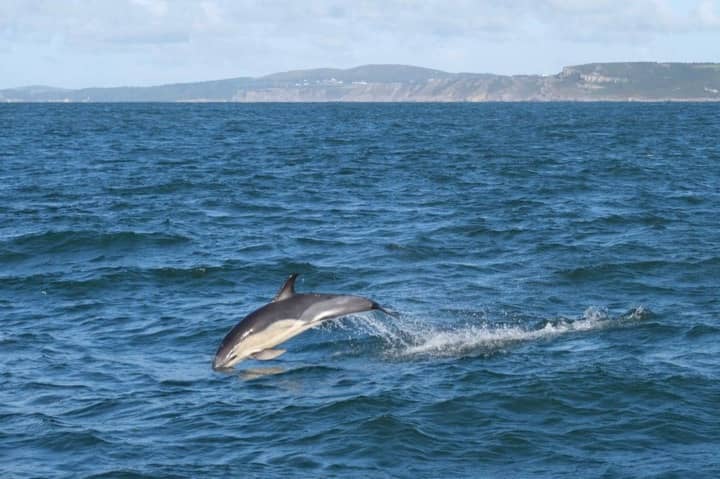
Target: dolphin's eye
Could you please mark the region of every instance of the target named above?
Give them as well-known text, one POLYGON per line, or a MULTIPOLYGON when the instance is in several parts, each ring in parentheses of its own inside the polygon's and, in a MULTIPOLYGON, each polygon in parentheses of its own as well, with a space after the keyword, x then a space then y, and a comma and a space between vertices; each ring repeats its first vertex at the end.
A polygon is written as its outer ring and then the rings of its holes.
POLYGON ((237 354, 234 354, 228 358, 228 360, 232 360, 236 358, 237 356, 237 354))

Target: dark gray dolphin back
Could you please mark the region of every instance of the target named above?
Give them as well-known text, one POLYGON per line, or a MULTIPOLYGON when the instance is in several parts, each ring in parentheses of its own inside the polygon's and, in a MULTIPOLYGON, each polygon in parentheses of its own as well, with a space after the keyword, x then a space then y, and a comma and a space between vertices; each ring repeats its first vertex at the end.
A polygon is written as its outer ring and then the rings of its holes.
POLYGON ((291 297, 270 303, 266 304, 243 319, 240 324, 247 323, 248 328, 252 328, 254 332, 260 331, 278 320, 289 319, 299 320, 307 309, 316 303, 336 297, 336 295, 324 294, 293 294, 291 297))

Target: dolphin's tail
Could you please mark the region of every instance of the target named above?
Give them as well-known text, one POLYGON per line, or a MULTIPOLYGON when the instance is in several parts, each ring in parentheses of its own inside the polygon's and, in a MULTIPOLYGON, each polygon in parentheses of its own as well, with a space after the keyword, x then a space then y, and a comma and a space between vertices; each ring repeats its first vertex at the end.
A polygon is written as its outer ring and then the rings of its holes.
POLYGON ((376 302, 372 302, 372 306, 371 309, 380 311, 387 315, 396 319, 400 316, 398 312, 392 311, 384 308, 376 302))

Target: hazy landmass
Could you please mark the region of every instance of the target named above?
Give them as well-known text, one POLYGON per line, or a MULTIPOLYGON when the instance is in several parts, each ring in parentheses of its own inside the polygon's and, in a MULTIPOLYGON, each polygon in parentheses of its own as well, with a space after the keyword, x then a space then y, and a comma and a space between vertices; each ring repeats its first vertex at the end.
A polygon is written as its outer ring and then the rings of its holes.
POLYGON ((631 62, 627 63, 596 63, 566 67, 555 75, 505 75, 470 73, 452 73, 419 67, 399 65, 369 65, 348 69, 325 68, 278 73, 256 78, 244 77, 213 81, 174 84, 146 87, 129 87, 66 89, 38 86, 0 90, 0 102, 472 102, 495 101, 720 101, 720 63, 674 63, 631 62))

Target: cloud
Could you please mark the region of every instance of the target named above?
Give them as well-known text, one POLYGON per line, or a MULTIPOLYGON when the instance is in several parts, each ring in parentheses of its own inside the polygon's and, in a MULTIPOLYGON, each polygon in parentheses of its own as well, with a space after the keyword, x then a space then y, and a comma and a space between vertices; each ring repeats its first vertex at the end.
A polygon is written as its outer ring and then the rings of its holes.
POLYGON ((16 41, 39 40, 58 35, 70 42, 87 46, 126 38, 129 44, 136 44, 141 40, 148 43, 180 42, 204 36, 225 36, 243 38, 245 32, 262 30, 264 36, 289 37, 298 40, 322 35, 351 40, 360 35, 385 34, 400 38, 425 37, 505 37, 523 35, 531 25, 545 27, 546 33, 561 32, 568 36, 601 38, 604 33, 633 32, 659 33, 683 32, 720 27, 717 14, 718 1, 705 0, 681 3, 664 0, 543 0, 507 2, 496 0, 463 0, 411 2, 400 0, 346 2, 337 0, 297 2, 293 1, 205 0, 200 2, 185 0, 121 0, 110 2, 99 0, 57 2, 52 0, 5 0, 0 7, 0 28, 7 36, 9 31, 16 41))
POLYGON ((30 0, 26 2, 11 1, 0 6, 0 31, 16 42, 44 42, 59 40, 74 48, 96 48, 108 42, 116 42, 126 39, 128 44, 147 43, 167 43, 169 39, 185 39, 189 35, 185 24, 189 22, 189 12, 179 14, 172 12, 164 2, 148 0, 137 0, 117 2, 83 1, 74 0, 63 2, 30 0))
POLYGON ((697 6, 694 13, 695 17, 697 18, 700 25, 712 29, 720 29, 720 6, 717 1, 707 0, 702 0, 697 6))
POLYGON ((572 30, 590 30, 599 33, 607 32, 614 36, 619 33, 643 33, 652 35, 682 33, 691 33, 703 30, 717 28, 718 25, 711 24, 703 16, 702 10, 711 11, 717 7, 718 1, 702 0, 698 1, 643 0, 623 1, 605 0, 591 1, 553 0, 544 0, 537 4, 542 9, 553 14, 554 20, 547 23, 564 24, 572 30))
POLYGON ((164 0, 130 0, 130 3, 143 7, 147 12, 156 17, 163 17, 167 15, 169 8, 168 2, 164 0))

